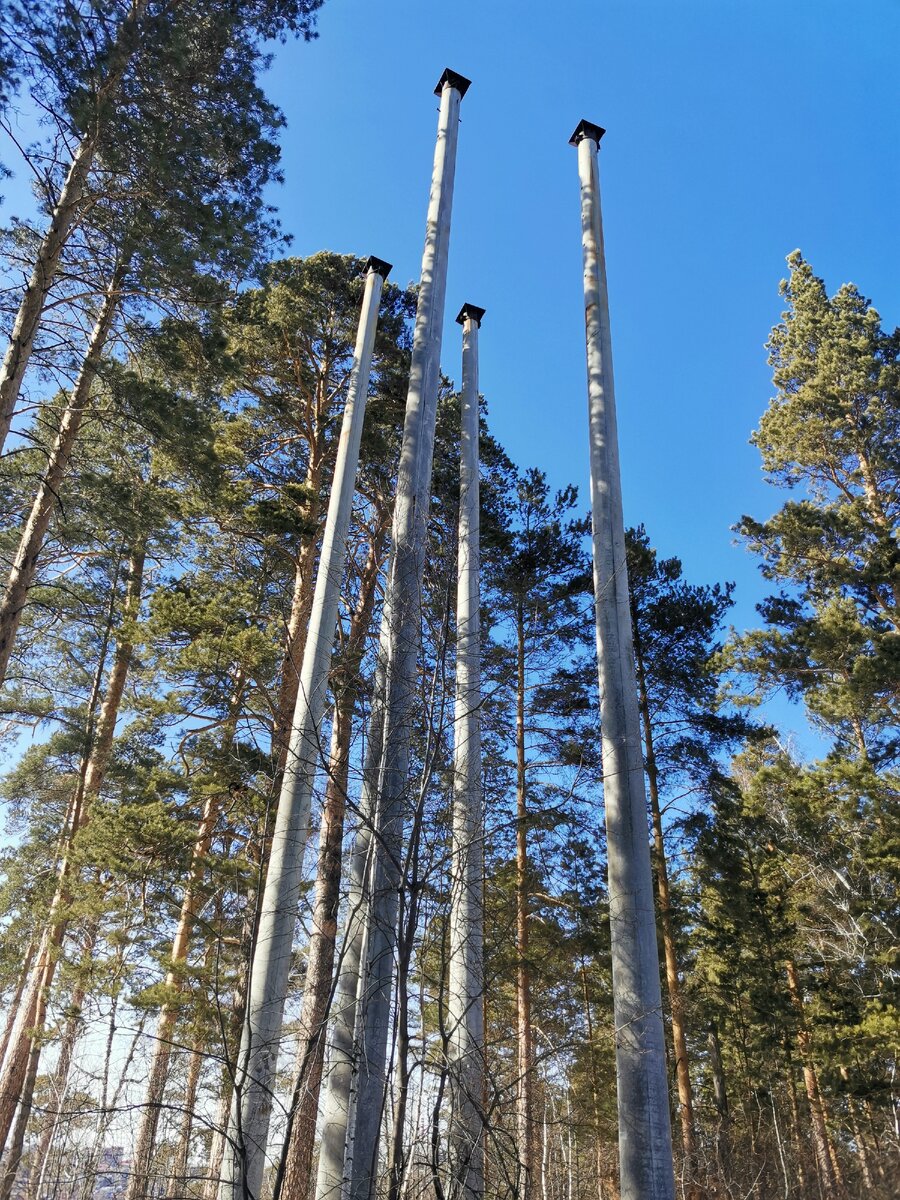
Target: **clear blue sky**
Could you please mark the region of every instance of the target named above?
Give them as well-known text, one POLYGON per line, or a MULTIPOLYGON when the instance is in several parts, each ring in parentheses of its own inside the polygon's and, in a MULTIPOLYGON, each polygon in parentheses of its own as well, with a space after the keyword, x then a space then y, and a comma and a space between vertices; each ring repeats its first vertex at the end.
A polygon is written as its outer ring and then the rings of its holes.
POLYGON ((831 290, 851 279, 875 302, 887 324, 900 323, 900 176, 897 145, 900 128, 900 1, 780 0, 562 0, 554 4, 500 0, 326 0, 316 44, 278 49, 268 87, 288 118, 283 160, 286 183, 276 197, 297 254, 324 248, 388 258, 399 283, 418 277, 436 120, 433 86, 445 65, 473 80, 462 109, 443 361, 445 372, 458 378, 459 330, 452 320, 464 299, 487 307, 481 340, 481 376, 493 430, 517 462, 546 468, 553 483, 576 482, 587 496, 586 401, 576 156, 567 139, 582 116, 607 127, 600 163, 609 276, 626 521, 643 521, 660 552, 681 556, 689 579, 737 581, 736 625, 751 624, 765 585, 748 553, 734 544, 730 527, 744 511, 763 517, 780 503, 779 494, 762 480, 757 453, 747 442, 772 390, 763 342, 782 308, 777 292, 787 253, 799 246, 831 290))

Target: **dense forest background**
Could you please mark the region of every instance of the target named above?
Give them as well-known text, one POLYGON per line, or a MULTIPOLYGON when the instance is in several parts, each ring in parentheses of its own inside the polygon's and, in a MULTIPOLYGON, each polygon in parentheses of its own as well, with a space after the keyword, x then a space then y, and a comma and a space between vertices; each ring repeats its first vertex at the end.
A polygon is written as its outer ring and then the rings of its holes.
MULTIPOLYGON (((315 36, 318 0, 60 0, 0 6, 1 161, 32 172, 39 216, 3 230, 0 504, 0 657, 5 823, 0 871, 1 1197, 215 1197, 221 1168, 256 912, 286 753, 363 287, 364 261, 342 247, 291 257, 267 198, 278 177, 282 116, 262 90, 266 42, 315 36), (27 107, 36 137, 22 145, 16 115, 27 107)), ((900 580, 900 337, 853 284, 830 292, 798 251, 780 286, 784 311, 767 342, 773 385, 752 438, 778 504, 769 519, 735 513, 736 531, 770 586, 755 629, 729 629, 734 586, 725 578, 687 579, 678 558, 657 553, 652 527, 629 530, 629 565, 679 1185, 684 1197, 890 1197, 900 1168, 898 969, 900 580), (823 751, 809 758, 771 718, 767 698, 785 694, 803 708, 823 751)), ((482 422, 487 1192, 520 1200, 610 1200, 617 1195, 615 1081, 588 501, 575 486, 552 487, 541 463, 514 463, 492 434, 489 378, 482 422)), ((316 1154, 315 1102, 326 1061, 309 1012, 330 999, 349 905, 341 861, 357 823, 416 297, 414 288, 388 284, 384 291, 350 542, 313 839, 307 857, 266 1184, 285 1200, 307 1197, 316 1154)), ((448 339, 444 356, 400 897, 389 1097, 383 1120, 385 1195, 441 1195, 447 1159, 447 975, 459 446, 458 353, 448 339)))

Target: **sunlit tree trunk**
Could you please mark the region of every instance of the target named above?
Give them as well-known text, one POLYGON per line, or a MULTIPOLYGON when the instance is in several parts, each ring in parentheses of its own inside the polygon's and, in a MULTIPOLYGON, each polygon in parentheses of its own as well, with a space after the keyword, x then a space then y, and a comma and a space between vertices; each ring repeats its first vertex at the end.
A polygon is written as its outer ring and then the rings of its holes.
POLYGON ((25 1077, 23 1084, 23 1096, 16 1115, 11 1142, 3 1161, 5 1168, 0 1186, 0 1200, 10 1200, 21 1162, 26 1132, 31 1110, 31 1102, 37 1077, 40 1055, 40 1042, 34 1041, 30 1045, 25 1077))
POLYGON ((204 1038, 198 1037, 191 1048, 186 1077, 182 1119, 179 1131, 176 1152, 172 1169, 172 1188, 176 1194, 183 1194, 185 1189, 199 1083, 205 1056, 206 1043, 204 1038))
POLYGON ((0 453, 7 438, 48 295, 57 275, 64 248, 86 203, 88 178, 105 124, 114 108, 118 90, 127 67, 139 43, 139 25, 148 5, 148 0, 132 0, 129 12, 121 25, 117 39, 106 64, 106 73, 95 94, 93 116, 75 151, 48 228, 39 247, 32 272, 21 299, 0 373, 0 453))
POLYGON ((832 1200, 839 1195, 839 1181, 834 1164, 834 1152, 827 1126, 825 1112, 811 1050, 811 1039, 805 1020, 804 1007, 796 967, 793 961, 787 960, 786 967, 789 993, 798 1018, 797 1044, 800 1051, 805 1086, 810 1113, 815 1158, 820 1187, 825 1200, 832 1200))
POLYGON ((22 615, 36 572, 39 558, 53 513, 58 503, 60 488, 68 470, 69 463, 110 333, 115 319, 120 297, 119 292, 123 271, 119 268, 105 295, 90 337, 88 347, 70 396, 62 415, 56 440, 17 547, 0 605, 0 683, 5 679, 22 615))

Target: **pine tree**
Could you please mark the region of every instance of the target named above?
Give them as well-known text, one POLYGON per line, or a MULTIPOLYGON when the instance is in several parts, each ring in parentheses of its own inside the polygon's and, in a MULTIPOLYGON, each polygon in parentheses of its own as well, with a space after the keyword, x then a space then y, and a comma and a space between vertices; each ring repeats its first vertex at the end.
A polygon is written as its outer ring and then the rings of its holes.
MULTIPOLYGON (((70 160, 61 159, 49 177, 45 205, 51 220, 41 239, 13 326, 0 378, 0 451, 8 433, 46 303, 73 231, 80 224, 94 221, 98 202, 111 178, 116 181, 112 192, 127 205, 148 183, 122 167, 152 163, 152 186, 158 200, 168 197, 194 218, 193 239, 230 218, 240 217, 226 197, 210 200, 223 164, 204 152, 207 135, 216 139, 217 123, 223 123, 231 87, 231 117, 256 94, 255 75, 262 59, 257 40, 281 36, 289 29, 311 38, 320 0, 257 0, 247 5, 225 0, 212 6, 166 0, 106 0, 101 4, 59 0, 34 6, 9 5, 17 42, 16 51, 34 94, 57 123, 64 144, 72 147, 70 160), (217 119, 203 128, 204 99, 219 109, 217 119), (206 97, 209 65, 219 75, 206 97), (180 142, 181 154, 165 153, 180 142), (175 81, 183 87, 180 96, 172 90, 175 81)), ((243 163, 252 196, 254 175, 271 171, 264 152, 250 155, 243 163)), ((257 134, 272 122, 272 106, 253 105, 257 134)), ((244 213, 252 223, 256 206, 251 202, 244 213)), ((219 242, 220 252, 229 244, 227 234, 219 242)), ((240 223, 235 219, 234 232, 240 241, 240 223)))
POLYGON ((527 1200, 535 1185, 534 1050, 531 1012, 532 956, 530 950, 531 910, 535 879, 529 856, 529 830, 542 818, 539 796, 552 805, 551 793, 537 785, 535 797, 529 784, 529 756, 542 741, 545 755, 553 744, 563 762, 573 751, 573 742, 540 718, 550 705, 550 692, 569 691, 562 704, 573 706, 572 683, 579 676, 571 661, 585 645, 585 616, 591 578, 583 544, 587 523, 573 514, 578 495, 573 487, 552 495, 544 475, 535 468, 518 478, 501 560, 493 572, 488 568, 487 577, 493 603, 510 630, 509 662, 514 697, 516 826, 515 884, 516 902, 517 1139, 519 1159, 518 1194, 527 1200), (545 691, 532 699, 538 671, 544 676, 545 691))
POLYGON ((679 923, 674 912, 663 816, 667 796, 687 810, 686 795, 694 794, 701 805, 709 793, 710 779, 718 775, 720 757, 748 737, 752 729, 744 718, 718 711, 717 694, 719 679, 714 659, 720 647, 716 639, 731 601, 732 586, 693 586, 684 581, 679 559, 659 559, 643 528, 626 532, 635 658, 653 839, 655 878, 665 978, 668 990, 687 1194, 698 1194, 697 1134, 688 1045, 688 1033, 676 931, 679 923))

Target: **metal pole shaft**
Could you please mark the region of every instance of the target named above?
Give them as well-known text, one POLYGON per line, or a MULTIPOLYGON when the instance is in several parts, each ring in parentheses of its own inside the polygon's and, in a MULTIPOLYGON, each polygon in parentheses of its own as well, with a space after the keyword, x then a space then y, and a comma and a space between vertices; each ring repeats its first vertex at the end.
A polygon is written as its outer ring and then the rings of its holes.
POLYGON ((352 1139, 353 1101, 353 1075, 356 1067, 355 1036, 360 985, 360 967, 365 957, 366 934, 365 905, 367 901, 373 851, 379 832, 376 827, 376 800, 383 741, 385 672, 383 659, 379 656, 376 667, 356 831, 349 859, 348 899, 343 945, 338 966, 328 1034, 328 1065, 323 1084, 321 1103, 322 1125, 315 1189, 316 1200, 341 1200, 349 1186, 348 1138, 352 1139))
POLYGON ((602 730, 603 787, 606 818, 617 1073, 621 1200, 673 1200, 674 1186, 670 1117, 645 787, 627 574, 605 259, 602 231, 597 150, 603 129, 582 121, 571 141, 577 145, 580 178, 589 414, 594 577, 602 730))
POLYGON ((451 1195, 456 1200, 481 1200, 484 1192, 483 1101, 484 1075, 483 978, 483 817, 481 740, 480 555, 478 337, 483 311, 467 304, 456 319, 463 325, 460 505, 458 535, 456 685, 454 724, 454 791, 452 815, 452 865, 448 1010, 452 1110, 450 1132, 451 1164, 451 1195))
POLYGON ((380 300, 389 264, 370 259, 324 534, 284 776, 280 794, 248 988, 248 1002, 237 1069, 221 1200, 237 1200, 260 1194, 295 927, 297 917, 303 859, 309 834, 311 801, 315 775, 326 749, 320 744, 350 520, 380 300))
POLYGON ((376 848, 369 910, 367 954, 360 986, 361 1003, 357 1021, 360 1062, 352 1150, 351 1200, 371 1200, 377 1178, 379 1135, 384 1105, 387 1046, 402 869, 404 811, 407 794, 410 738, 421 630, 421 597, 431 485, 450 229, 460 102, 470 82, 447 70, 436 88, 441 100, 396 497, 392 535, 393 561, 385 596, 379 652, 385 659, 386 693, 383 753, 379 780, 378 815, 380 834, 376 848))

